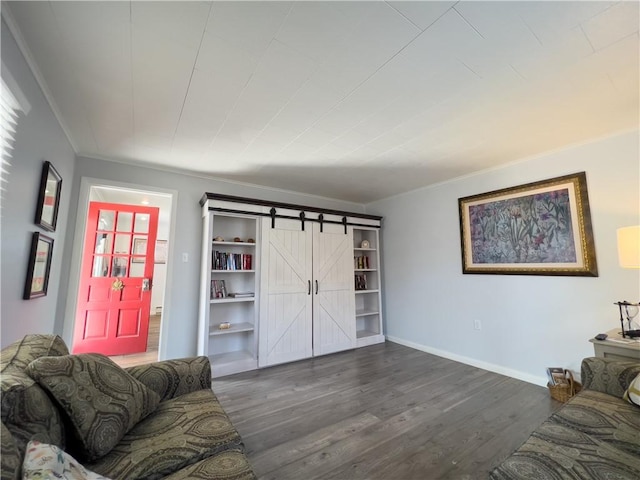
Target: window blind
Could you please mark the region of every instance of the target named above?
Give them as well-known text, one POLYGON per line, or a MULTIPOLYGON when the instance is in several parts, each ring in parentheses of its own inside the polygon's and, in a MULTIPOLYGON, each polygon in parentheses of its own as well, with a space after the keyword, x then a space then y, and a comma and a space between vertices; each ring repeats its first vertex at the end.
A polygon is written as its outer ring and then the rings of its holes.
POLYGON ((10 160, 12 156, 13 146, 15 139, 15 135, 20 107, 18 102, 3 80, 0 87, 0 198, 3 197, 11 165, 10 160))

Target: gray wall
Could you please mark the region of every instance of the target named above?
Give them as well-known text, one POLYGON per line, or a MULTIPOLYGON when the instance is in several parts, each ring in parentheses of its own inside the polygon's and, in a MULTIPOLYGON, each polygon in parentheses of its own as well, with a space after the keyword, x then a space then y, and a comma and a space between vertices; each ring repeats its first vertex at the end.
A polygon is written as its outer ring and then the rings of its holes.
MULTIPOLYGON (((362 205, 277 190, 237 184, 194 176, 184 175, 166 171, 88 158, 78 157, 72 196, 73 204, 85 202, 81 195, 81 178, 85 177, 146 187, 152 189, 177 190, 177 215, 168 267, 168 275, 162 326, 160 352, 162 358, 175 358, 196 354, 199 285, 202 229, 200 199, 205 192, 211 192, 358 212, 365 211, 362 205), (187 253, 189 258, 187 264, 182 261, 182 253, 187 253)), ((65 250, 66 277, 73 279, 77 278, 76 265, 72 263, 73 252, 83 247, 70 241, 65 250)), ((65 302, 62 298, 58 310, 58 320, 64 324, 65 340, 70 341, 73 323, 67 307, 65 317, 65 302)), ((77 238, 76 223, 71 221, 67 234, 69 239, 77 238)), ((75 218, 77 210, 75 206, 70 213, 71 218, 75 218)))
POLYGON ((66 291, 66 282, 61 275, 63 250, 69 217, 68 213, 71 197, 71 188, 74 175, 75 154, 19 49, 6 24, 3 20, 1 26, 1 54, 3 66, 2 76, 9 72, 32 107, 27 115, 21 115, 18 122, 13 154, 8 170, 6 190, 2 195, 1 218, 1 275, 0 342, 3 347, 29 333, 62 333, 53 326, 59 291, 66 291), (39 231, 55 238, 48 296, 30 300, 22 300, 32 232, 39 231), (44 160, 50 161, 63 178, 62 194, 56 232, 48 233, 36 226, 34 220, 42 167, 44 160))
POLYGON ((637 302, 640 285, 638 270, 624 270, 617 265, 616 228, 640 224, 640 191, 639 137, 636 131, 547 154, 501 168, 390 198, 368 205, 367 212, 385 216, 382 233, 386 334, 393 340, 427 351, 543 385, 546 366, 561 366, 578 371, 582 357, 593 355, 592 345, 588 342, 595 334, 619 327, 618 312, 613 302, 624 299, 637 302), (458 198, 580 171, 586 171, 599 274, 597 278, 575 277, 489 275, 462 275, 461 268, 458 198), (482 330, 474 330, 474 320, 481 320, 482 330))

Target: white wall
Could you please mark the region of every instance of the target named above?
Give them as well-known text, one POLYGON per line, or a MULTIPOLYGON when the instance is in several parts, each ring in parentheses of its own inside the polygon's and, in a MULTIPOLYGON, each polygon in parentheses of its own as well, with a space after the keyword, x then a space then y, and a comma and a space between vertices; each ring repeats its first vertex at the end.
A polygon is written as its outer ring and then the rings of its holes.
POLYGON ((547 366, 563 366, 578 372, 582 357, 593 355, 592 345, 587 341, 596 334, 619 326, 617 307, 612 303, 622 299, 640 301, 640 277, 637 270, 622 270, 617 263, 616 228, 640 223, 640 187, 639 136, 637 131, 619 135, 534 158, 508 166, 387 199, 367 205, 367 213, 384 215, 382 234, 385 318, 387 338, 428 351, 536 383, 545 385, 544 371, 547 366), (462 275, 457 198, 586 170, 599 274, 597 278, 573 277, 489 275, 462 275), (473 319, 482 320, 482 331, 474 330, 473 319))
POLYGON ((27 333, 61 333, 54 324, 58 293, 66 288, 65 277, 61 275, 63 256, 75 162, 75 154, 34 78, 4 20, 1 25, 1 54, 3 66, 2 75, 10 74, 15 80, 31 107, 28 114, 19 116, 13 153, 8 169, 6 189, 2 194, 1 207, 1 275, 0 342, 2 347, 21 338, 27 333), (53 256, 47 296, 29 300, 22 299, 32 234, 35 230, 54 238, 53 256), (52 163, 63 179, 59 212, 56 232, 47 232, 38 227, 34 223, 42 166, 45 159, 52 163))
MULTIPOLYGON (((233 195, 357 212, 365 211, 362 205, 265 188, 244 185, 148 168, 89 158, 78 157, 72 197, 74 203, 69 215, 75 219, 79 202, 88 201, 80 197, 81 177, 99 179, 124 184, 132 184, 139 187, 177 192, 177 199, 173 243, 169 237, 169 256, 167 268, 167 286, 164 302, 159 354, 161 359, 189 356, 196 353, 200 264, 202 231, 201 208, 198 202, 205 192, 233 195), (182 262, 183 253, 187 254, 189 259, 187 263, 182 262)), ((66 277, 71 278, 71 289, 77 276, 78 265, 73 262, 74 252, 83 247, 69 240, 65 252, 66 277)), ((66 300, 61 299, 57 317, 64 325, 64 339, 70 343, 73 322, 72 315, 65 315, 66 300)), ((71 222, 67 234, 71 240, 75 235, 75 222, 71 222)))

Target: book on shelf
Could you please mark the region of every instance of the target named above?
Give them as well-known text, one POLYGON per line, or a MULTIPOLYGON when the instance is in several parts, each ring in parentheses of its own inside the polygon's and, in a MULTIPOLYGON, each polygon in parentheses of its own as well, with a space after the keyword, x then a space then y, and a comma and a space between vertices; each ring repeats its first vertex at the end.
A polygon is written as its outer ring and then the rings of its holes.
POLYGON ((228 297, 233 298, 243 298, 252 297, 254 296, 254 292, 231 292, 233 293, 228 293, 228 297))
POLYGON ((367 256, 357 256, 355 257, 354 258, 354 265, 355 269, 361 270, 362 269, 369 269, 369 257, 367 256))
POLYGON ((212 257, 212 270, 252 270, 252 254, 245 254, 225 252, 214 250, 212 257))
POLYGON ((356 274, 355 277, 355 290, 367 290, 367 282, 366 275, 362 274, 356 274))
POLYGON ((566 377, 564 369, 559 367, 548 367, 547 370, 547 374, 550 384, 553 385, 567 384, 569 383, 566 377))
POLYGON ((216 299, 225 298, 228 296, 226 288, 225 281, 223 280, 215 280, 211 279, 211 286, 210 299, 216 299))

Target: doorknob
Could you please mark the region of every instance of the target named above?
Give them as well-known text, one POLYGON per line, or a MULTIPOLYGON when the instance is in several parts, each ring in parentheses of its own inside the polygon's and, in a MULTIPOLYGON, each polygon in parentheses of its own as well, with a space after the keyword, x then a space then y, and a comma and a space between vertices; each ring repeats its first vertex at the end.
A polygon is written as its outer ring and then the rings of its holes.
POLYGON ((121 291, 124 287, 124 285, 121 279, 117 279, 112 283, 111 287, 113 291, 121 291))
POLYGON ((151 284, 150 279, 146 278, 143 278, 142 283, 142 291, 149 291, 151 288, 151 284))

